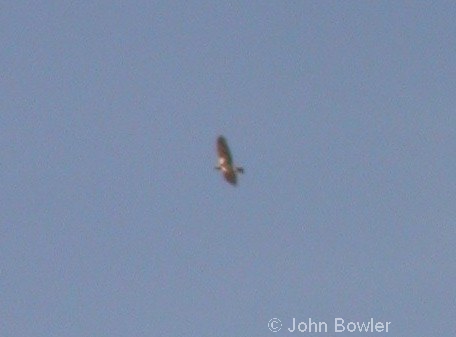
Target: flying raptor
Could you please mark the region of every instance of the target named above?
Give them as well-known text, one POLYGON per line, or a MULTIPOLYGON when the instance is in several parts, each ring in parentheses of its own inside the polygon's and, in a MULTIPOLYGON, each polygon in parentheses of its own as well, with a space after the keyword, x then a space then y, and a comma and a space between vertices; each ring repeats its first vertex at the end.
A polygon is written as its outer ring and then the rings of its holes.
POLYGON ((223 174, 226 181, 235 186, 237 182, 237 173, 244 173, 244 169, 242 167, 238 167, 234 166, 231 154, 226 140, 223 136, 219 136, 217 140, 218 167, 217 165, 214 169, 221 170, 223 174))

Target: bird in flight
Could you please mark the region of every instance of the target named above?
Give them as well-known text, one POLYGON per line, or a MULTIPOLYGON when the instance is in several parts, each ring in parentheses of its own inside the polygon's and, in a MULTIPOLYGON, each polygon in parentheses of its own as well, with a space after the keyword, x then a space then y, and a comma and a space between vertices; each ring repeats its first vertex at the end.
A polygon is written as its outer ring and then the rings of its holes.
POLYGON ((234 166, 231 154, 226 140, 223 136, 218 136, 217 140, 218 167, 217 165, 214 169, 221 170, 223 174, 226 181, 233 185, 237 185, 237 173, 244 173, 244 169, 242 167, 238 167, 234 166))

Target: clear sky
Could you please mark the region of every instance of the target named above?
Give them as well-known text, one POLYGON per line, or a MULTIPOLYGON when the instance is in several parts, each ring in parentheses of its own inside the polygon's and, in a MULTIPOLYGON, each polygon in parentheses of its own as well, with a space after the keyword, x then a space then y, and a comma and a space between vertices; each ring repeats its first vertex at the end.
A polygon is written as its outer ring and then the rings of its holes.
POLYGON ((456 4, 451 1, 207 1, 4 1, 0 11, 0 337, 231 336, 290 336, 291 320, 327 322, 329 330, 324 336, 362 336, 368 333, 334 333, 334 320, 392 322, 385 336, 456 336, 456 155, 456 4), (246 168, 237 188, 227 184, 216 170, 215 140, 220 133, 227 137, 236 163, 246 168), (270 318, 280 318, 283 329, 274 334, 267 328, 270 318))

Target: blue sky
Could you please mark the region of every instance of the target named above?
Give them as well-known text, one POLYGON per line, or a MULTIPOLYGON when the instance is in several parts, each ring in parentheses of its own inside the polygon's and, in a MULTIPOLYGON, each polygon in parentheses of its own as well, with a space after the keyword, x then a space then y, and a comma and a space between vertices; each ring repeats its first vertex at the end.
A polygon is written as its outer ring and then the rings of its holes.
POLYGON ((381 1, 237 1, 218 3, 211 1, 148 1, 122 2, 8 1, 1 6, 0 151, 1 202, 0 207, 0 333, 1 337, 224 336, 287 336, 292 319, 328 322, 328 336, 353 335, 334 332, 334 318, 350 321, 391 321, 390 336, 455 336, 456 262, 455 245, 456 193, 455 173, 456 6, 450 1, 421 2, 381 1), (246 169, 236 189, 225 182, 215 167, 215 139, 220 134, 226 135, 236 162, 246 169), (283 330, 271 333, 266 323, 272 318, 282 319, 283 330))

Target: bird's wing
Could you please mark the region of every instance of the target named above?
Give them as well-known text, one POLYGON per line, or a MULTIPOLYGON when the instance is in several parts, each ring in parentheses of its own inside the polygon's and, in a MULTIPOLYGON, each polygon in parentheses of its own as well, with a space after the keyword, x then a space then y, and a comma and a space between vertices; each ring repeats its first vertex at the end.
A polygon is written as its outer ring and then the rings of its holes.
POLYGON ((224 137, 223 136, 219 136, 217 140, 217 151, 219 158, 224 158, 226 162, 228 165, 232 165, 232 157, 227 143, 224 137))
POLYGON ((237 184, 237 178, 236 174, 233 170, 229 170, 229 171, 224 172, 224 176, 225 178, 230 184, 235 185, 237 184))

